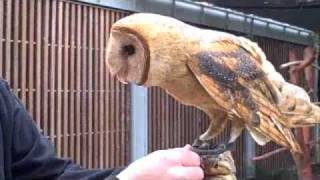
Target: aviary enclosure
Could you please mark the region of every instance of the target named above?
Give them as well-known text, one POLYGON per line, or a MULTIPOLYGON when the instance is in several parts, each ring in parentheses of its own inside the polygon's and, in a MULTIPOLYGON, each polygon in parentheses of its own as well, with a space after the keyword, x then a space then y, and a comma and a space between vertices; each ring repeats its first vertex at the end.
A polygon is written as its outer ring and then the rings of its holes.
MULTIPOLYGON (((0 76, 8 81, 14 92, 21 98, 39 127, 48 138, 54 142, 58 156, 71 158, 85 167, 92 168, 101 168, 122 166, 128 164, 130 157, 130 87, 121 84, 108 74, 105 64, 105 50, 110 28, 115 21, 132 13, 64 0, 0 0, 0 76)), ((149 130, 148 148, 150 152, 154 150, 184 145, 193 141, 195 137, 205 130, 207 125, 206 116, 197 109, 181 105, 163 91, 157 88, 148 89, 148 108, 149 130)), ((288 60, 288 50, 293 48, 302 56, 303 46, 283 41, 262 37, 252 36, 251 39, 258 42, 266 54, 268 59, 277 67, 288 60)), ((280 153, 265 160, 255 162, 256 167, 267 170, 288 167, 293 164, 289 153, 280 153)), ((244 164, 247 159, 242 155, 245 150, 245 140, 243 136, 237 141, 234 157, 237 164, 237 177, 245 178, 244 164)), ((276 144, 270 143, 263 147, 256 145, 256 155, 260 155, 278 148, 276 144)), ((220 141, 226 139, 229 131, 227 131, 216 140, 220 141)), ((289 76, 283 71, 285 77, 289 76)))

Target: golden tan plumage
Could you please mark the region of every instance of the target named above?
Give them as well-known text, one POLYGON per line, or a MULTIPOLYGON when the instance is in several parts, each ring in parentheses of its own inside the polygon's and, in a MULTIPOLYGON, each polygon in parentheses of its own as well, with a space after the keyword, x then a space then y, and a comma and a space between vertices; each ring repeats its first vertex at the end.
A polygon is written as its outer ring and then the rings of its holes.
POLYGON ((244 38, 217 31, 200 29, 168 17, 152 14, 135 14, 118 21, 113 25, 107 51, 108 56, 107 63, 111 73, 116 75, 123 82, 131 82, 148 87, 153 86, 161 87, 183 104, 195 106, 207 113, 211 120, 209 128, 199 139, 206 140, 213 138, 222 131, 228 120, 232 120, 231 142, 236 139, 244 128, 248 129, 258 144, 263 145, 270 140, 290 149, 294 152, 302 152, 290 128, 313 125, 320 122, 319 108, 311 103, 304 90, 288 83, 282 77, 266 59, 264 54, 256 44, 244 38))

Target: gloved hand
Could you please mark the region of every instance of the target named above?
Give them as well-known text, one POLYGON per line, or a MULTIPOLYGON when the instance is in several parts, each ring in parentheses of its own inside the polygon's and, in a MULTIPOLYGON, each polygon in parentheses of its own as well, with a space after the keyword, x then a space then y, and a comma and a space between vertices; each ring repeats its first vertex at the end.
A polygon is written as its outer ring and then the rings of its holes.
POLYGON ((202 161, 201 166, 203 167, 205 176, 204 180, 236 180, 236 175, 235 177, 236 170, 233 158, 230 151, 227 151, 217 156, 213 156, 209 155, 205 156, 201 156, 202 161))

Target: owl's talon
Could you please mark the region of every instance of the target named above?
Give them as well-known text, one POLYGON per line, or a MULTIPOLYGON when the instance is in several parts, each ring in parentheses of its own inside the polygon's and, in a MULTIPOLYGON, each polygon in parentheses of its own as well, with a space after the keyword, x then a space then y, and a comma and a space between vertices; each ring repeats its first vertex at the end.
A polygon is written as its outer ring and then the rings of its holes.
POLYGON ((192 145, 193 148, 199 148, 201 146, 202 142, 201 140, 197 138, 198 139, 195 139, 192 145))
POLYGON ((200 139, 196 139, 194 143, 192 145, 192 150, 198 154, 202 156, 208 155, 209 156, 216 156, 225 152, 233 148, 233 143, 229 143, 216 145, 211 142, 213 141, 201 141, 200 139))

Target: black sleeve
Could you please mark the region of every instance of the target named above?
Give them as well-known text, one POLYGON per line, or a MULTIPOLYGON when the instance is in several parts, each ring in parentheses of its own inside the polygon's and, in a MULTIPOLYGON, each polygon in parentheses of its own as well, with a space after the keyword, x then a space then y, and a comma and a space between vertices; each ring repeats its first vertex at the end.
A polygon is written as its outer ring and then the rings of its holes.
MULTIPOLYGON (((13 179, 43 179, 48 180, 52 179, 67 180, 89 180, 116 179, 115 175, 120 172, 120 169, 98 170, 91 170, 83 169, 77 165, 73 164, 70 160, 60 159, 55 156, 54 149, 46 137, 41 134, 28 113, 16 96, 9 90, 7 85, 5 89, 1 87, 1 96, 5 95, 7 100, 11 100, 11 103, 4 103, 13 107, 7 107, 7 109, 12 109, 12 116, 10 116, 13 122, 12 128, 11 143, 11 171, 13 179), (3 92, 4 89, 8 92, 3 92)), ((2 87, 3 82, 1 82, 2 87)))

